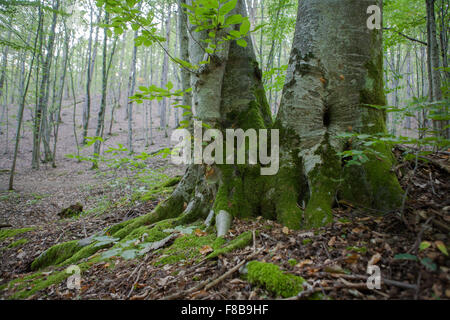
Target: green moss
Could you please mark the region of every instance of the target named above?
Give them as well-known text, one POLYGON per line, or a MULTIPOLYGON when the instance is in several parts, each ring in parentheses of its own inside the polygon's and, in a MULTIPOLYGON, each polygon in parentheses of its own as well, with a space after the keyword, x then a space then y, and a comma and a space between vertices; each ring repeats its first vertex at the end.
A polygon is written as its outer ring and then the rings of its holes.
POLYGON ((296 265, 297 264, 297 260, 295 259, 289 259, 288 262, 292 267, 296 265))
POLYGON ((28 242, 28 239, 22 238, 24 239, 20 239, 15 241, 8 245, 8 248, 15 248, 21 246, 22 246, 28 242))
POLYGON ((175 177, 169 179, 169 180, 162 184, 162 186, 163 188, 172 187, 176 185, 181 181, 182 177, 181 176, 177 176, 175 177))
POLYGON ((273 264, 254 261, 247 263, 247 268, 248 272, 246 277, 249 282, 254 285, 258 285, 263 287, 276 296, 280 296, 286 298, 294 296, 303 290, 303 284, 305 280, 303 278, 283 272, 279 267, 273 264))
POLYGON ((34 230, 34 227, 29 227, 31 228, 10 229, 6 229, 0 230, 0 241, 2 241, 8 238, 11 238, 19 234, 21 234, 34 230))
MULTIPOLYGON (((16 279, 12 281, 2 288, 0 289, 4 290, 6 288, 14 288, 15 293, 7 298, 12 299, 26 299, 38 292, 49 287, 49 286, 60 283, 69 277, 71 274, 66 272, 66 269, 61 271, 55 271, 48 275, 41 272, 36 273, 25 277, 20 279, 16 279)), ((88 269, 92 264, 92 262, 88 263, 84 263, 79 265, 78 266, 82 272, 88 269)))
POLYGON ((214 234, 199 237, 194 234, 190 235, 184 235, 176 239, 174 243, 168 248, 161 251, 162 257, 155 265, 161 265, 177 263, 177 262, 185 260, 197 260, 203 256, 199 250, 206 246, 210 246, 214 250, 219 248, 223 243, 223 238, 216 238, 214 234))
MULTIPOLYGON (((250 244, 252 242, 253 236, 252 231, 248 231, 241 234, 237 237, 232 240, 226 245, 224 247, 218 248, 213 252, 207 256, 207 259, 211 259, 217 257, 217 256, 226 254, 237 249, 243 248, 250 244)), ((216 245, 219 244, 220 240, 219 239, 224 239, 222 238, 218 238, 216 245)))
POLYGON ((53 265, 57 265, 63 262, 67 259, 71 257, 78 251, 82 248, 78 243, 78 240, 74 240, 72 241, 66 242, 55 245, 51 247, 42 253, 39 257, 35 259, 31 265, 31 270, 37 270, 53 265))

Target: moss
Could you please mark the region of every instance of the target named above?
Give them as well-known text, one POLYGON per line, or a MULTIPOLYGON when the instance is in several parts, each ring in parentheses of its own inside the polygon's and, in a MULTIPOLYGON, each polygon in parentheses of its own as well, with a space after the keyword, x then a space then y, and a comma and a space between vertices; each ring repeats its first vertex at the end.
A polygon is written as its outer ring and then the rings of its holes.
POLYGON ((296 265, 297 264, 297 260, 295 259, 289 259, 288 261, 289 265, 293 266, 292 267, 296 265))
MULTIPOLYGON (((66 272, 66 270, 53 272, 49 275, 39 272, 28 276, 21 279, 17 279, 12 281, 6 285, 3 289, 8 288, 15 288, 15 293, 7 298, 12 299, 26 299, 38 292, 49 287, 49 286, 60 283, 69 277, 71 274, 66 272)), ((91 262, 89 263, 85 263, 78 265, 78 266, 82 272, 88 269, 93 263, 91 262)))
POLYGON ((322 160, 322 163, 316 166, 308 176, 310 192, 309 191, 310 197, 305 210, 306 226, 310 228, 315 228, 320 227, 332 222, 332 207, 335 200, 341 171, 341 162, 335 151, 328 142, 328 137, 326 134, 325 141, 317 150, 315 154, 320 156, 322 160))
POLYGON ((18 240, 17 240, 8 245, 8 248, 14 248, 25 245, 28 241, 28 239, 23 238, 18 240))
POLYGON ((39 257, 35 259, 31 265, 31 270, 38 270, 47 267, 51 265, 55 265, 59 264, 63 262, 67 259, 73 256, 76 252, 82 248, 78 243, 78 240, 74 240, 72 241, 66 242, 55 245, 51 247, 42 253, 39 257))
POLYGON ((8 238, 11 238, 19 234, 21 234, 34 230, 34 227, 29 227, 31 228, 10 229, 6 229, 0 230, 0 241, 2 241, 8 238))
POLYGON ((194 234, 189 235, 184 235, 176 239, 172 245, 168 248, 161 251, 162 257, 160 260, 155 263, 155 265, 159 265, 172 264, 180 261, 187 260, 197 260, 203 256, 200 250, 206 246, 210 246, 214 250, 219 248, 223 243, 223 238, 216 238, 214 234, 199 237, 194 234))
POLYGON ((304 279, 300 277, 283 272, 279 267, 273 264, 255 261, 247 263, 247 268, 248 272, 246 277, 249 282, 254 285, 258 285, 263 287, 276 296, 280 296, 286 298, 294 296, 303 290, 304 279))
POLYGON ((175 177, 169 179, 169 180, 162 184, 162 186, 163 188, 172 187, 176 185, 181 181, 182 177, 183 176, 177 176, 175 177))
MULTIPOLYGON (((217 257, 217 256, 226 254, 237 249, 243 248, 250 244, 252 242, 253 236, 252 231, 248 231, 241 234, 237 237, 232 240, 227 244, 223 247, 218 248, 213 252, 206 257, 207 259, 211 259, 217 257)), ((221 240, 217 240, 216 244, 218 244, 221 240)), ((222 238, 216 238, 219 239, 224 239, 222 238)))
POLYGON ((58 215, 61 218, 69 218, 74 217, 80 215, 83 211, 83 207, 80 203, 76 203, 76 204, 62 210, 58 215))

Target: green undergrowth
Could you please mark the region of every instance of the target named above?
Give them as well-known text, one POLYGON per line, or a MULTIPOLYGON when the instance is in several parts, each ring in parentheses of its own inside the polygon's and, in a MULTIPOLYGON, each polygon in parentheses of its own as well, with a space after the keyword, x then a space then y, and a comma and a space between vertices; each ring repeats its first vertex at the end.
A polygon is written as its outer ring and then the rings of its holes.
POLYGON ((33 226, 29 228, 11 229, 6 229, 0 230, 0 241, 3 241, 9 238, 11 238, 17 235, 21 234, 34 230, 33 226))

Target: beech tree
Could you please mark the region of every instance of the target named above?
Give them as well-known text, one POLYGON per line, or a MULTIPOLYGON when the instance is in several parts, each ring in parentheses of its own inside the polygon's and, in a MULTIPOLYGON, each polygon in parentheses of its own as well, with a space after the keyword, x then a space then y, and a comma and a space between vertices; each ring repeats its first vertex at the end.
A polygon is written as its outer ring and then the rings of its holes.
MULTIPOLYGON (((250 26, 243 1, 232 1, 217 10, 224 20, 232 16, 242 22, 218 27, 212 32, 189 14, 189 63, 202 66, 191 73, 192 105, 195 118, 207 126, 225 132, 227 128, 256 129, 279 129, 280 144, 269 151, 276 153, 279 147, 279 172, 273 176, 261 175, 261 164, 217 164, 213 165, 191 164, 170 197, 161 203, 150 213, 115 225, 105 230, 106 234, 118 239, 131 238, 142 228, 165 219, 171 219, 172 224, 184 224, 202 219, 215 222, 218 237, 226 235, 234 217, 244 218, 260 216, 278 221, 291 229, 319 227, 331 222, 333 205, 343 201, 375 213, 387 213, 401 206, 403 193, 392 168, 394 162, 389 143, 373 146, 375 153, 369 153, 366 160, 356 165, 348 165, 340 153, 347 150, 359 150, 364 149, 357 137, 385 133, 385 113, 378 106, 386 105, 383 86, 382 29, 369 29, 367 8, 374 4, 382 7, 382 1, 365 0, 346 2, 335 0, 302 0, 299 4, 295 33, 279 112, 274 120, 266 98, 260 69, 249 32, 250 26), (227 34, 238 35, 230 41, 216 41, 212 48, 208 38, 228 39, 227 34)), ((60 244, 52 249, 59 251, 58 262, 72 263, 102 248, 91 241, 60 244), (63 250, 64 244, 71 250, 63 250)), ((54 263, 49 257, 52 248, 33 262, 32 268, 36 269, 54 263)), ((186 7, 195 10, 195 3, 188 1, 186 7)))

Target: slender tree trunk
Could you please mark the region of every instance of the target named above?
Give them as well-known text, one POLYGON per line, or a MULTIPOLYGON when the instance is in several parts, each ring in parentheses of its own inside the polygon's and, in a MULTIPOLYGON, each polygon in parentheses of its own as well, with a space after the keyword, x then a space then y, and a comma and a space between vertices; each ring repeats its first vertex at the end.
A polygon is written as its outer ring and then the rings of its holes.
MULTIPOLYGON (((439 66, 440 68, 439 57, 439 51, 436 32, 435 5, 435 0, 426 0, 427 16, 427 23, 428 43, 427 47, 428 51, 428 65, 430 93, 430 101, 441 101, 442 99, 441 80, 439 66)), ((444 132, 447 121, 433 120, 433 126, 437 136, 446 135, 444 132)))
MULTIPOLYGON (((178 14, 178 23, 179 51, 180 59, 189 62, 189 40, 187 16, 184 8, 183 10, 182 4, 186 4, 186 0, 178 0, 179 11, 178 14)), ((181 70, 181 88, 184 92, 190 88, 191 76, 190 72, 182 67, 181 70)), ((182 104, 186 106, 192 106, 192 92, 188 92, 183 95, 182 100, 182 104)), ((186 121, 191 122, 192 115, 187 113, 183 113, 186 114, 182 117, 182 121, 186 121)))
MULTIPOLYGON (((160 103, 160 128, 164 130, 166 139, 168 137, 167 126, 167 98, 163 98, 160 103)), ((170 47, 170 42, 171 20, 171 9, 172 7, 170 3, 168 6, 168 15, 165 22, 165 29, 166 35, 165 50, 168 51, 170 47)), ((161 87, 166 87, 168 80, 168 63, 169 63, 167 54, 164 54, 162 68, 161 87)))
MULTIPOLYGON (((49 90, 49 79, 53 55, 53 51, 58 12, 60 4, 60 0, 53 0, 53 19, 47 43, 47 54, 42 66, 42 74, 41 83, 39 91, 39 97, 35 115, 34 124, 33 142, 32 163, 33 169, 39 169, 40 153, 40 147, 43 131, 47 124, 42 122, 46 122, 49 90)), ((49 154, 48 140, 44 139, 45 155, 45 161, 51 161, 51 153, 49 154)))
MULTIPOLYGON (((103 45, 102 84, 102 95, 101 102, 98 114, 98 118, 96 132, 95 136, 98 137, 103 138, 106 107, 108 81, 109 71, 111 66, 115 51, 117 41, 117 37, 114 41, 113 46, 110 53, 109 62, 107 62, 108 58, 107 53, 107 48, 108 40, 107 27, 104 28, 103 45)), ((100 153, 101 141, 96 141, 94 145, 94 157, 99 157, 100 153)), ((109 24, 109 13, 105 11, 105 24, 109 24)), ((93 168, 98 168, 98 164, 96 161, 93 165, 93 168)))
MULTIPOLYGON (((4 89, 6 77, 7 66, 9 47, 7 44, 4 48, 2 58, 2 69, 0 77, 0 104, 4 93, 4 89)), ((3 105, 2 111, 2 115, 0 118, 0 135, 2 134, 2 130, 4 115, 7 108, 7 94, 5 93, 6 98, 4 99, 5 103, 3 105)), ((7 38, 9 42, 11 39, 11 30, 10 32, 9 30, 7 38)))
POLYGON ((82 143, 85 144, 89 126, 91 105, 91 89, 92 77, 95 66, 95 63, 97 51, 97 47, 99 28, 98 24, 100 23, 101 15, 101 11, 98 15, 94 44, 92 43, 93 31, 93 14, 94 6, 91 6, 90 19, 91 26, 90 27, 90 32, 88 46, 88 58, 86 86, 85 105, 84 103, 82 122, 83 130, 82 143), (94 48, 91 47, 94 46, 94 48))
MULTIPOLYGON (((128 150, 131 155, 134 152, 133 147, 133 101, 128 98, 127 107, 128 131, 128 150)), ((135 90, 136 78, 136 66, 137 52, 137 48, 135 45, 133 48, 132 60, 129 77, 128 88, 128 97, 133 96, 135 90)), ((138 36, 138 31, 136 31, 134 36, 135 40, 138 36)))
POLYGON ((25 59, 24 59, 21 67, 24 81, 24 85, 21 85, 20 92, 21 90, 21 101, 19 107, 17 118, 17 125, 15 145, 12 165, 10 173, 9 182, 9 190, 14 190, 14 178, 19 147, 20 141, 20 132, 22 124, 23 119, 23 115, 29 86, 33 69, 34 61, 35 63, 37 45, 41 32, 42 34, 43 14, 42 9, 39 3, 38 10, 38 23, 34 45, 34 49, 32 52, 32 56, 28 73, 25 84, 25 59))
POLYGON ((54 140, 52 162, 52 167, 56 168, 56 150, 58 138, 59 128, 61 121, 61 112, 63 95, 65 84, 66 77, 66 73, 69 57, 69 50, 70 34, 67 28, 65 20, 64 19, 63 23, 65 35, 64 39, 63 58, 63 69, 60 76, 59 87, 57 113, 56 120, 55 118, 56 124, 54 130, 54 140))

